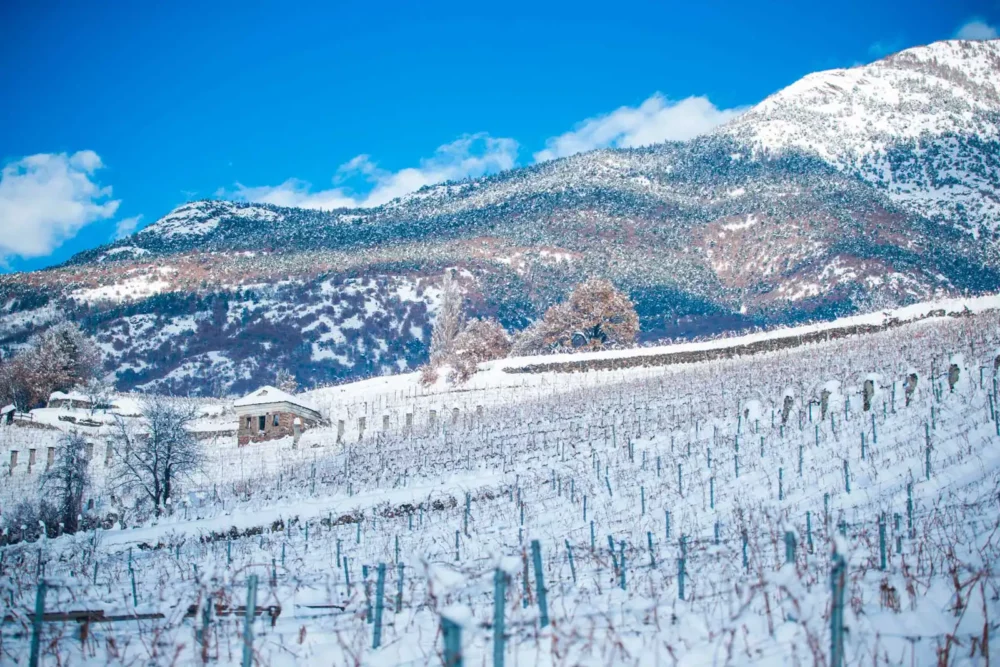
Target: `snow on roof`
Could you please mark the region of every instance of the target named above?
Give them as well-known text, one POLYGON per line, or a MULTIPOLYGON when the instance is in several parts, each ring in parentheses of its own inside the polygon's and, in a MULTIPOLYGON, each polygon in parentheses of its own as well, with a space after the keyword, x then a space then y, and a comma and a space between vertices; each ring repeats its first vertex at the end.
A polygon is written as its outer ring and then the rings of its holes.
POLYGON ((272 386, 264 386, 242 398, 237 400, 233 403, 234 407, 245 407, 285 402, 305 408, 314 412, 319 412, 317 408, 307 401, 272 386))
POLYGON ((14 404, 9 404, 0 409, 0 415, 5 415, 11 412, 14 412, 16 408, 15 408, 14 404))
POLYGON ((70 400, 90 403, 90 399, 84 394, 74 391, 67 392, 55 391, 50 395, 49 400, 70 400))

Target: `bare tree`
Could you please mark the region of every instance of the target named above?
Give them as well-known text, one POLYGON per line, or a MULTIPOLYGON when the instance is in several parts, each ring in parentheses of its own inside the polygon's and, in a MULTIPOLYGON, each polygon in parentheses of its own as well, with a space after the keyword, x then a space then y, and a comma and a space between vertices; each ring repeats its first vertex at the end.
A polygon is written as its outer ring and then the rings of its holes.
POLYGON ((201 446, 189 429, 198 415, 195 407, 164 396, 151 396, 142 403, 142 418, 136 420, 116 415, 111 442, 117 464, 113 477, 116 486, 126 492, 131 492, 150 501, 157 516, 161 515, 168 500, 176 493, 180 482, 196 470, 202 460, 201 446))
POLYGON ((28 347, 0 366, 0 400, 9 401, 15 404, 19 410, 24 411, 45 403, 53 391, 66 391, 77 385, 82 385, 94 377, 100 368, 101 358, 96 346, 75 323, 63 322, 53 326, 32 338, 28 347))
POLYGON ((464 325, 463 299, 460 288, 452 274, 449 270, 445 275, 442 286, 441 304, 435 321, 431 339, 430 356, 431 364, 436 365, 441 363, 453 353, 456 339, 462 330, 464 325))
POLYGON ((75 533, 79 528, 79 520, 83 511, 83 496, 90 483, 88 465, 87 440, 81 433, 69 432, 63 436, 53 466, 44 474, 43 487, 54 494, 53 500, 59 513, 59 519, 67 533, 75 533))
POLYGON ((474 374, 479 363, 505 357, 510 352, 511 346, 510 338, 500 323, 494 319, 472 319, 455 339, 453 357, 454 377, 451 379, 463 382, 474 374))
POLYGON ((538 319, 530 325, 516 334, 511 351, 512 356, 529 356, 543 353, 552 348, 548 341, 547 328, 544 319, 538 319))
POLYGON ((577 286, 565 303, 554 307, 545 316, 545 320, 551 320, 553 341, 559 347, 577 346, 577 341, 592 348, 611 346, 632 345, 639 330, 638 316, 633 304, 627 295, 615 288, 609 280, 591 279, 577 286))
POLYGON ((18 411, 25 412, 34 407, 37 390, 32 384, 26 352, 0 363, 0 401, 4 404, 12 403, 18 411))
POLYGON ((633 343, 639 329, 639 320, 633 304, 627 295, 617 289, 608 280, 592 279, 577 286, 565 302, 554 305, 548 309, 542 319, 521 332, 515 342, 513 352, 519 355, 534 354, 560 348, 587 347, 593 349, 626 346, 633 343))

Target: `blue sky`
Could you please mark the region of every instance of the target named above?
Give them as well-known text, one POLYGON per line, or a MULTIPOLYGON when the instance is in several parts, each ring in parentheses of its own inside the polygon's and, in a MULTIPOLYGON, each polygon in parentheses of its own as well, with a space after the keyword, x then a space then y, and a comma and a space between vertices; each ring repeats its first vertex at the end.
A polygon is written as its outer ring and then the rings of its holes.
POLYGON ((0 4, 0 165, 0 271, 42 269, 153 221, 190 199, 220 196, 326 208, 345 205, 374 205, 427 183, 499 170, 605 145, 633 145, 695 136, 810 72, 868 62, 898 49, 956 36, 996 37, 1000 6, 996 0, 912 1, 647 3, 444 3, 110 2, 96 3, 11 0, 0 4))

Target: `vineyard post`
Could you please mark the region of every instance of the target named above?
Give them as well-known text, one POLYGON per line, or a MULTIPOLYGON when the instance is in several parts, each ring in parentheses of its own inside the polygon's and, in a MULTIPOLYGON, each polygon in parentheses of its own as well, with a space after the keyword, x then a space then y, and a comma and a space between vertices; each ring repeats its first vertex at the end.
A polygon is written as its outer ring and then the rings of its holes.
POLYGON ((493 633, 494 637, 493 656, 493 667, 503 667, 504 663, 505 647, 505 615, 504 611, 507 581, 506 573, 500 569, 496 569, 494 573, 494 621, 493 633))
POLYGON ((745 571, 749 571, 748 548, 748 533, 746 529, 742 529, 742 550, 743 566, 745 571))
POLYGON ((795 565, 796 540, 794 532, 790 531, 786 531, 785 534, 786 560, 786 564, 795 565))
POLYGON ((880 513, 878 520, 879 546, 880 558, 880 570, 885 571, 887 568, 886 541, 886 532, 885 517, 884 513, 880 513))
POLYGON ((678 593, 680 601, 685 599, 684 583, 685 575, 685 558, 682 554, 682 557, 678 559, 678 593))
POLYGON ((830 620, 831 628, 831 638, 830 667, 843 667, 844 655, 844 649, 843 632, 844 628, 843 615, 845 588, 845 576, 846 566, 843 556, 835 551, 833 557, 834 562, 831 574, 831 583, 832 603, 830 620))
POLYGON ((201 628, 196 634, 196 638, 201 648, 201 658, 203 663, 208 663, 209 637, 209 632, 211 620, 212 602, 211 593, 207 593, 205 601, 202 606, 201 613, 201 628))
POLYGON ((461 626, 445 616, 441 616, 441 628, 443 637, 444 653, 444 663, 445 667, 463 667, 463 658, 461 648, 461 626))
POLYGON ((384 592, 386 567, 385 563, 379 563, 377 574, 375 613, 373 635, 373 649, 378 649, 381 642, 382 621, 384 606, 384 592))
POLYGON ((404 578, 404 564, 400 562, 401 563, 397 563, 397 592, 395 609, 395 613, 399 613, 402 609, 404 578))
POLYGON ((47 583, 43 580, 38 583, 36 594, 35 612, 32 621, 32 634, 30 646, 29 667, 38 667, 40 656, 40 644, 44 614, 47 583))
POLYGON ((253 657, 253 621, 256 607, 257 579, 257 575, 250 575, 248 578, 248 585, 247 602, 244 620, 244 641, 242 657, 242 667, 252 667, 253 657))
POLYGON ((620 541, 620 584, 622 591, 626 590, 626 570, 625 547, 625 541, 620 541))
POLYGON ((536 587, 539 605, 540 615, 540 626, 544 628, 549 625, 549 620, 547 602, 547 593, 544 582, 544 576, 542 566, 542 560, 539 540, 533 540, 531 544, 532 550, 532 556, 535 572, 536 587))

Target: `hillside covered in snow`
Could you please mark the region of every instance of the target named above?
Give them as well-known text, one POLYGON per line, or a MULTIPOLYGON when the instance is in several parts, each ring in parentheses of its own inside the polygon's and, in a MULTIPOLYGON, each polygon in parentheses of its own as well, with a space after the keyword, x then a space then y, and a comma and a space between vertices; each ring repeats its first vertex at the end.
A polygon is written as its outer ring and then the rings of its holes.
MULTIPOLYGON (((550 665, 831 664, 831 651, 842 646, 843 665, 983 665, 1000 635, 1000 414, 996 394, 1000 371, 1000 311, 996 298, 942 302, 741 340, 679 345, 656 354, 730 349, 731 355, 692 362, 595 370, 560 368, 520 372, 531 360, 508 360, 484 366, 467 387, 423 386, 415 373, 311 391, 306 396, 328 423, 301 436, 236 447, 231 402, 190 398, 205 456, 162 517, 129 502, 108 481, 116 463, 103 455, 104 438, 114 419, 139 420, 140 399, 119 395, 106 412, 48 407, 0 427, 0 452, 22 454, 0 477, 0 663, 21 664, 27 659, 40 579, 47 581, 39 647, 43 664, 241 664, 244 654, 254 664, 441 665, 461 654, 465 664, 550 665), (70 430, 82 431, 94 446, 85 514, 96 527, 73 535, 40 536, 24 501, 37 500, 45 456, 25 456, 60 444, 70 430), (799 345, 738 354, 746 343, 798 339, 799 345), (872 332, 832 335, 859 326, 877 327, 872 332)), ((603 352, 590 360, 636 357, 636 352, 603 352)), ((550 358, 566 365, 581 357, 550 358)))
POLYGON ((458 269, 470 315, 494 316, 510 331, 523 329, 586 277, 605 277, 630 294, 639 315, 643 343, 823 320, 949 296, 1000 290, 998 229, 1000 40, 979 42, 948 41, 911 49, 865 66, 813 74, 781 91, 706 137, 636 149, 605 149, 469 180, 433 185, 373 209, 318 211, 243 202, 201 201, 188 203, 134 235, 83 253, 56 269, 0 277, 0 349, 14 351, 34 333, 62 316, 79 321, 102 345, 106 372, 120 388, 206 394, 240 393, 272 381, 279 369, 289 369, 306 387, 414 369, 426 360, 443 272, 458 269))

